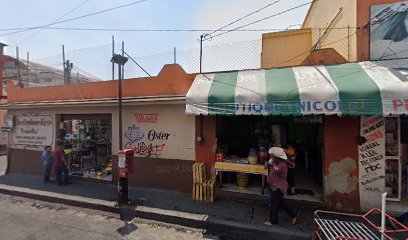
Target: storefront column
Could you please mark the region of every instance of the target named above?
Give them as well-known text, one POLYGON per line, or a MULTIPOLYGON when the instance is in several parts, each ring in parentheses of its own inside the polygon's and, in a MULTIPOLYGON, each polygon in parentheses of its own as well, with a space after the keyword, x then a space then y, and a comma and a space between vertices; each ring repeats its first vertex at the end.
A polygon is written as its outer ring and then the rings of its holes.
POLYGON ((196 131, 195 132, 196 138, 195 142, 196 156, 196 162, 203 162, 206 164, 207 174, 207 178, 210 178, 213 172, 213 168, 215 163, 216 139, 216 116, 195 116, 195 126, 196 131))
POLYGON ((346 210, 360 210, 358 167, 358 139, 360 132, 360 118, 351 117, 326 116, 324 123, 324 198, 329 207, 346 210))

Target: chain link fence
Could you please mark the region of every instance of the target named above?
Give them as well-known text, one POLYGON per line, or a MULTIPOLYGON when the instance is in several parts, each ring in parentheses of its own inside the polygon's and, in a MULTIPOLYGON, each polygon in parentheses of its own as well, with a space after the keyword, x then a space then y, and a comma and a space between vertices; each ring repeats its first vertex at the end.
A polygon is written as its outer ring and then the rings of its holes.
MULTIPOLYGON (((302 64, 311 51, 318 49, 334 48, 345 60, 356 61, 356 28, 339 28, 337 29, 300 29, 287 32, 279 32, 264 34, 262 39, 216 45, 216 40, 203 42, 202 57, 202 72, 213 72, 290 66, 297 66, 302 64)), ((68 81, 63 81, 68 77, 64 76, 63 59, 62 53, 52 56, 29 61, 20 59, 8 61, 4 65, 5 79, 19 80, 28 87, 50 85, 60 85, 70 83, 77 83, 108 80, 117 79, 117 65, 113 71, 110 60, 112 56, 112 44, 107 44, 102 46, 66 51, 65 57, 73 66, 69 68, 68 81)), ((173 50, 159 54, 144 56, 133 56, 133 52, 124 49, 130 58, 125 66, 124 78, 133 78, 158 75, 165 64, 177 63, 183 67, 187 73, 198 73, 200 69, 200 48, 185 50, 173 50)), ((115 53, 121 54, 121 44, 115 44, 115 53)))

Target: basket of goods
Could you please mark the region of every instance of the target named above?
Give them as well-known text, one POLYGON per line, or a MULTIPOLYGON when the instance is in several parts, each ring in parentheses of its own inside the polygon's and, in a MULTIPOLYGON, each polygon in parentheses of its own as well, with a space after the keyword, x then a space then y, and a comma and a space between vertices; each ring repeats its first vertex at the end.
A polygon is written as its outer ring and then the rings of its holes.
POLYGON ((249 179, 248 174, 244 173, 236 173, 237 181, 237 185, 241 188, 246 188, 248 187, 249 179))
POLYGON ((248 158, 249 164, 254 165, 256 165, 258 162, 258 157, 257 150, 255 148, 251 148, 249 152, 248 158))
POLYGON ((258 154, 258 160, 260 164, 264 165, 267 160, 268 162, 269 155, 267 149, 263 147, 261 147, 258 154))

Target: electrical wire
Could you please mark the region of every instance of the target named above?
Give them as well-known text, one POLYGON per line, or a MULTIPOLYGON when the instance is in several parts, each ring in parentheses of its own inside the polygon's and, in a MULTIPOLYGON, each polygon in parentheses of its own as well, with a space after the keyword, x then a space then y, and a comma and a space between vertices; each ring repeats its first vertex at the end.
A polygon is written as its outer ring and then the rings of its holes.
MULTIPOLYGON (((49 30, 56 30, 79 31, 91 31, 114 32, 202 32, 215 31, 214 29, 132 29, 110 28, 89 28, 67 27, 44 27, 44 29, 49 30)), ((222 32, 228 32, 232 31, 241 32, 269 32, 286 31, 289 29, 285 28, 280 29, 278 28, 272 28, 270 29, 267 28, 263 29, 240 29, 236 30, 230 29, 222 29, 216 31, 222 32)), ((350 28, 351 29, 355 29, 358 27, 336 27, 332 28, 328 28, 326 29, 332 30, 338 30, 350 28)), ((305 29, 296 29, 299 31, 309 31, 310 29, 316 31, 320 29, 315 28, 309 28, 305 29)), ((9 31, 9 29, 0 29, 0 31, 9 31)), ((19 29, 30 29, 28 28, 16 28, 19 29)), ((327 28, 320 28, 321 30, 327 28)))
MULTIPOLYGON (((51 24, 56 22, 62 19, 73 12, 80 8, 83 5, 89 1, 91 0, 86 0, 82 2, 74 8, 69 11, 60 17, 54 20, 51 24)), ((37 31, 29 36, 18 43, 16 44, 18 45, 30 39, 42 31, 46 29, 44 28, 42 28, 37 31)))
POLYGON ((259 9, 244 16, 224 26, 209 33, 207 34, 209 35, 213 34, 219 31, 236 23, 242 20, 259 12, 267 8, 280 2, 282 0, 278 0, 265 6, 259 9))
MULTIPOLYGON (((132 29, 110 28, 87 28, 67 27, 44 27, 44 29, 53 30, 59 30, 80 31, 107 31, 128 32, 195 32, 216 31, 231 31, 231 29, 220 30, 208 29, 132 29)), ((236 31, 247 32, 255 32, 276 31, 283 31, 288 29, 284 29, 272 28, 270 29, 241 29, 236 31)), ((9 29, 0 29, 0 31, 9 31, 9 29)), ((27 28, 19 28, 22 29, 29 29, 27 28)))
POLYGON ((248 26, 258 23, 262 21, 267 20, 272 18, 283 14, 297 9, 305 6, 310 4, 314 2, 315 1, 312 1, 307 3, 301 4, 296 6, 269 16, 255 21, 227 31, 211 36, 211 39, 228 33, 233 32, 248 26))
POLYGON ((49 24, 32 27, 30 27, 20 30, 3 34, 0 35, 0 36, 4 36, 11 35, 15 34, 32 30, 39 29, 51 26, 58 24, 76 20, 96 15, 115 10, 122 8, 128 7, 133 5, 147 1, 149 0, 140 0, 128 4, 122 5, 115 7, 99 11, 87 14, 72 18, 64 20, 54 22, 49 24))

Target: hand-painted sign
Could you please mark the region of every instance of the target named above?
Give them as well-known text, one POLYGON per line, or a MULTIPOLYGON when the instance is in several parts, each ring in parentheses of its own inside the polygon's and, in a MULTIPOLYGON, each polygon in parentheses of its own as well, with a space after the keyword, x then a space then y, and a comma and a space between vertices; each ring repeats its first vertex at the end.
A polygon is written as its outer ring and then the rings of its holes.
MULTIPOLYGON (((129 126, 127 130, 124 134, 124 137, 129 141, 125 144, 125 148, 134 148, 136 156, 149 157, 154 157, 158 158, 163 152, 165 148, 167 142, 173 134, 169 132, 161 130, 153 129, 146 128, 145 126, 141 127, 134 124, 129 126)), ((146 123, 151 123, 157 119, 157 115, 153 120, 153 118, 147 119, 149 118, 138 119, 146 123)))
POLYGON ((50 146, 53 144, 54 134, 54 119, 50 116, 16 116, 15 118, 13 132, 13 145, 38 146, 50 146))
POLYGON ((138 114, 134 114, 136 122, 139 123, 157 123, 159 115, 159 114, 156 113, 152 114, 142 114, 136 113, 138 114))
POLYGON ((124 135, 128 140, 130 142, 134 144, 138 143, 140 141, 144 138, 144 133, 141 132, 139 127, 137 127, 134 123, 131 127, 130 125, 127 130, 124 134, 124 135))
POLYGON ((361 208, 364 210, 379 207, 381 203, 381 195, 384 191, 385 183, 385 118, 380 116, 361 117, 361 135, 365 140, 365 142, 359 146, 359 175, 361 208))

